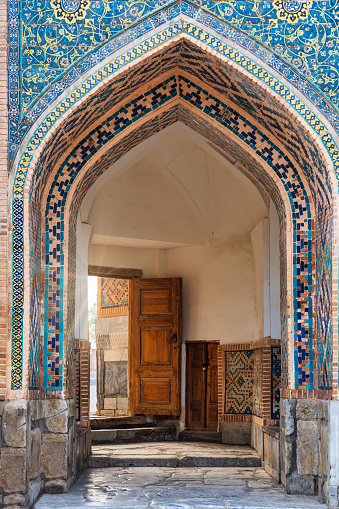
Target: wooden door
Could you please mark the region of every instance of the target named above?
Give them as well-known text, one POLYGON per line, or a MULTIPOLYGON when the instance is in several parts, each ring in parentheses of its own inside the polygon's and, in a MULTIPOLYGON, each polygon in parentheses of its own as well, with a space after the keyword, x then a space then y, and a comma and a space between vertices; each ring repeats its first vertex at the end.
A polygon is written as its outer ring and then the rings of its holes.
POLYGON ((148 414, 180 416, 180 371, 181 337, 181 278, 168 278, 166 279, 132 279, 130 290, 130 318, 129 333, 130 341, 129 356, 130 378, 130 403, 132 415, 139 414, 148 414))
POLYGON ((218 421, 218 354, 217 356, 218 348, 218 344, 214 343, 207 343, 207 377, 206 400, 206 428, 211 429, 217 429, 218 421))
POLYGON ((217 376, 218 372, 217 359, 217 343, 199 342, 186 344, 186 427, 194 429, 210 429, 216 430, 218 422, 218 389, 217 376))

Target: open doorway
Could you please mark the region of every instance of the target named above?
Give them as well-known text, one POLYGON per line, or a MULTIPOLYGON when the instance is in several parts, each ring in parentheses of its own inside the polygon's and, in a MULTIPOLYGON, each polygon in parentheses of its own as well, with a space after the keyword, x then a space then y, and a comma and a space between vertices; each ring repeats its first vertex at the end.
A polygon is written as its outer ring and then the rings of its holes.
POLYGON ((128 371, 128 329, 129 307, 129 280, 124 278, 96 277, 97 287, 97 300, 95 324, 96 364, 96 415, 114 417, 129 416, 128 371))

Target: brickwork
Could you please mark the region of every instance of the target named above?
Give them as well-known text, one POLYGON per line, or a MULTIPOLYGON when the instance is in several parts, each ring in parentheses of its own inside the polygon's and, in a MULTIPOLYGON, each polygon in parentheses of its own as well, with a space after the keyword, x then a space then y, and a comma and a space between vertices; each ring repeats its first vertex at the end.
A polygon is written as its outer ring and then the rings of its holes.
MULTIPOLYGON (((316 351, 316 345, 313 345, 313 337, 316 324, 312 324, 312 320, 308 312, 314 298, 312 287, 309 284, 305 286, 306 276, 303 269, 301 278, 298 283, 298 276, 295 276, 295 283, 294 291, 297 292, 298 285, 304 289, 304 295, 301 295, 301 306, 300 311, 295 310, 295 313, 300 313, 304 316, 305 322, 309 330, 305 337, 302 337, 302 329, 304 329, 301 322, 298 326, 301 329, 295 331, 294 349, 295 362, 294 371, 294 380, 290 379, 293 375, 293 370, 289 369, 289 380, 288 385, 301 385, 305 389, 313 386, 313 372, 311 368, 313 361, 313 352, 316 351), (311 292, 309 296, 307 296, 307 288, 311 288, 311 292), (307 359, 309 355, 309 364, 307 359)), ((328 334, 324 336, 324 340, 321 339, 321 334, 317 337, 319 337, 321 357, 320 361, 322 365, 321 373, 328 372, 324 380, 330 380, 329 375, 331 372, 331 350, 329 346, 331 343, 331 333, 328 337, 328 334)), ((323 323, 323 318, 329 324, 331 321, 331 301, 323 301, 325 306, 325 310, 318 306, 318 323, 323 323)), ((300 252, 305 260, 309 255, 306 246, 309 245, 309 238, 306 243, 306 238, 309 234, 304 231, 302 235, 299 233, 299 240, 304 246, 300 252)), ((91 179, 97 178, 98 174, 96 176, 92 173, 91 177, 85 180, 82 185, 83 188, 81 192, 76 192, 80 200, 83 195, 86 191, 85 185, 88 187, 94 180, 91 179)), ((50 375, 47 368, 46 373, 46 379, 50 379, 52 384, 49 388, 55 388, 53 380, 54 375, 50 375)), ((76 207, 76 202, 73 202, 71 206, 70 215, 76 218, 76 212, 73 207, 76 207)), ((290 352, 290 358, 292 357, 293 347, 289 343, 288 348, 284 350, 284 354, 288 349, 290 352)), ((55 340, 53 338, 49 339, 45 338, 46 344, 51 346, 55 340)), ((54 271, 57 276, 57 266, 53 271, 51 266, 49 269, 52 279, 54 271)), ((53 293, 55 294, 59 290, 55 289, 51 289, 51 294, 50 298, 53 302, 53 293)), ((326 270, 330 270, 331 266, 327 262, 323 263, 326 270)), ((57 252, 58 245, 52 245, 51 250, 57 252)), ((305 164, 301 164, 303 168, 310 167, 305 158, 305 164)), ((326 242, 331 242, 331 235, 323 235, 327 238, 326 242)), ((75 257, 69 253, 69 260, 71 264, 75 257)), ((287 272, 291 278, 292 276, 292 272, 290 268, 288 268, 287 272)), ((309 156, 311 157, 315 156, 314 151, 312 153, 311 146, 309 156)), ((313 258, 315 255, 315 249, 313 246, 311 250, 313 258)), ((65 289, 71 289, 71 280, 68 285, 65 286, 65 289)), ((302 265, 306 268, 308 264, 301 260, 302 265)), ((313 223, 311 223, 311 231, 314 231, 315 227, 313 223)), ((70 231, 71 238, 74 238, 74 232, 70 231)), ((294 149, 294 157, 299 157, 297 153, 294 149)), ((103 160, 100 164, 107 164, 108 161, 103 160)), ((316 164, 316 168, 321 168, 321 164, 316 164)), ((71 278, 72 270, 68 271, 69 276, 71 278)), ((71 297, 69 301, 69 306, 73 302, 71 297)), ((39 171, 35 173, 38 178, 39 175, 39 171)), ((314 185, 311 181, 312 189, 314 189, 314 185)), ((66 373, 66 378, 69 379, 68 373, 66 373)), ((326 253, 331 247, 330 245, 328 250, 326 246, 326 253)), ((330 326, 325 330, 330 331, 330 326)), ((71 359, 72 358, 69 354, 67 358, 71 359)), ((51 324, 53 321, 53 317, 51 317, 51 324)), ((48 152, 45 152, 46 156, 48 156, 48 152)), ((241 157, 239 152, 237 157, 241 157)), ((295 323, 300 323, 297 319, 295 323)), ((326 278, 324 279, 327 281, 330 279, 326 278)), ((268 184, 272 187, 272 183, 268 184)), ((325 287, 323 291, 327 291, 325 287)), ((59 383, 57 379, 55 383, 59 383)), ((60 388, 60 384, 56 387, 60 388)), ((65 225, 66 229, 67 232, 67 225, 65 225)), ((271 122, 271 129, 273 127, 271 122)), ((44 386, 47 388, 48 384, 44 386)), ((327 386, 323 388, 328 388, 327 386)), ((322 171, 324 174, 323 168, 322 171)))
POLYGON ((75 393, 76 415, 76 421, 78 426, 84 427, 88 427, 89 423, 90 393, 90 350, 91 346, 89 340, 76 340, 74 344, 75 356, 75 367, 74 371, 75 381, 75 393))
POLYGON ((9 262, 8 255, 8 212, 7 189, 7 159, 8 137, 7 83, 7 1, 1 0, 0 3, 0 399, 4 399, 6 394, 6 356, 10 354, 8 346, 8 269, 9 262))
POLYGON ((280 391, 281 375, 281 360, 277 352, 272 357, 272 350, 280 349, 280 341, 276 340, 266 339, 255 343, 219 345, 218 350, 218 404, 219 422, 254 422, 260 425, 279 425, 279 412, 272 413, 273 405, 272 401, 276 399, 276 392, 280 391), (275 369, 272 370, 272 361, 275 369))

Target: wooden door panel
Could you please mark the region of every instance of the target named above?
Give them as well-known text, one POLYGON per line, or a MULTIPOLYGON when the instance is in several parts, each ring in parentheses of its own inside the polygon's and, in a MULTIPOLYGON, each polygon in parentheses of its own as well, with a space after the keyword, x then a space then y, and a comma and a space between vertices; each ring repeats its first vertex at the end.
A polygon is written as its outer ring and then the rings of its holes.
POLYGON ((130 341, 129 356, 130 378, 130 398, 132 414, 180 415, 180 364, 181 342, 181 278, 167 278, 165 279, 132 280, 130 290, 130 341))
POLYGON ((204 427, 205 423, 205 373, 203 369, 203 365, 206 360, 206 351, 204 343, 186 343, 186 357, 187 361, 186 366, 186 427, 199 429, 204 427))
POLYGON ((190 428, 200 429, 204 428, 213 429, 217 429, 218 419, 218 385, 217 374, 218 376, 217 351, 218 345, 215 343, 202 342, 196 343, 186 343, 186 426, 190 428))
POLYGON ((172 299, 172 290, 171 288, 163 290, 141 290, 140 301, 140 315, 168 314, 172 314, 172 305, 171 307, 172 299))
POLYGON ((157 378, 153 377, 152 379, 148 378, 140 378, 140 403, 149 403, 153 405, 171 405, 172 401, 171 400, 172 389, 171 391, 172 379, 170 378, 157 378))
POLYGON ((171 366, 172 361, 171 356, 172 347, 171 342, 171 328, 167 327, 166 328, 154 327, 141 327, 141 345, 140 366, 158 366, 162 367, 167 366, 171 366))

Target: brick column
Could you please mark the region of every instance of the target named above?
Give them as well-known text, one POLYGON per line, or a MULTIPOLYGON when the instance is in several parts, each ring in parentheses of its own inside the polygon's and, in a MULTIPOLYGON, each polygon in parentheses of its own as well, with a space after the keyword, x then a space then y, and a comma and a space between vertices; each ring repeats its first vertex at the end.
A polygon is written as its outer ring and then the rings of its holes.
POLYGON ((7 275, 8 253, 8 226, 7 173, 8 172, 7 163, 8 127, 8 116, 7 105, 8 101, 7 68, 7 0, 0 0, 0 104, 0 399, 5 399, 6 389, 6 354, 8 335, 7 329, 8 301, 8 286, 7 275))

